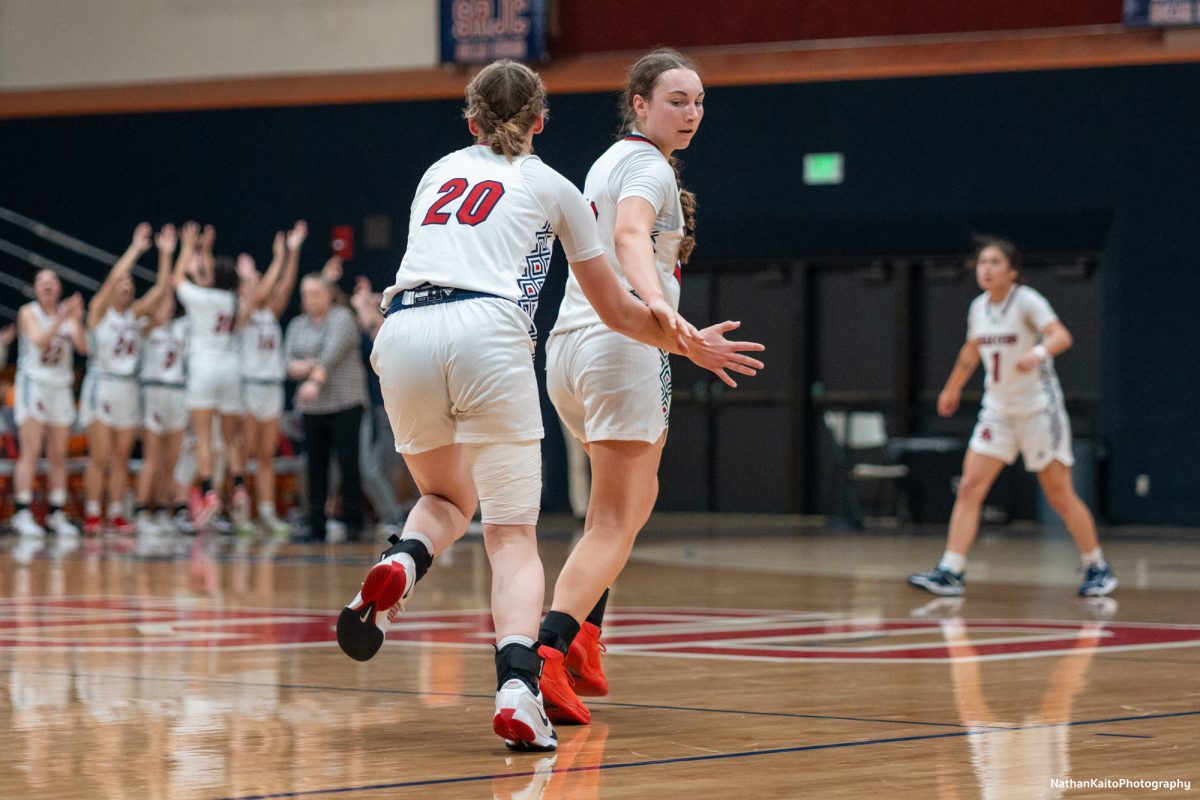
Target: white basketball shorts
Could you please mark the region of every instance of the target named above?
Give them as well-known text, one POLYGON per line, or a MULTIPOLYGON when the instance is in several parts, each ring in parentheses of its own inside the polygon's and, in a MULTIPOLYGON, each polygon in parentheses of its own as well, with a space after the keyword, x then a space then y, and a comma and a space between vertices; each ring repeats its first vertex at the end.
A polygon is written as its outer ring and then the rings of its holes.
POLYGON ((1062 403, 1057 402, 1040 412, 1025 416, 1009 416, 985 407, 981 410, 969 444, 970 450, 997 458, 1011 466, 1020 452, 1028 472, 1041 472, 1051 461, 1056 460, 1069 467, 1074 464, 1070 423, 1062 403))
POLYGON ((547 391, 562 421, 575 437, 586 443, 609 440, 657 441, 668 427, 671 398, 671 373, 668 354, 654 347, 635 341, 600 324, 552 334, 547 345, 547 391))
POLYGON ((478 298, 402 309, 387 316, 372 349, 371 362, 380 379, 382 394, 398 452, 413 454, 448 445, 541 440, 543 433, 538 395, 532 359, 533 345, 528 333, 529 320, 513 302, 497 298, 478 298))

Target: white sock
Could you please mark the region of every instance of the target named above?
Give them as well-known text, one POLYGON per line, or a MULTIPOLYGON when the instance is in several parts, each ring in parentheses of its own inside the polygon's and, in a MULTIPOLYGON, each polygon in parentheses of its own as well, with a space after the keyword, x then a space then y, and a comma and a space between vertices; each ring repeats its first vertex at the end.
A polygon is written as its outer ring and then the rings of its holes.
POLYGON ((509 635, 499 640, 496 645, 497 650, 501 650, 505 647, 511 644, 520 644, 532 650, 534 642, 532 638, 526 636, 516 635, 509 635))
POLYGON ((962 574, 965 568, 966 558, 964 555, 949 551, 945 551, 938 565, 939 569, 956 574, 962 574))
POLYGON ((61 508, 66 505, 67 499, 67 490, 62 488, 50 490, 48 494, 48 502, 51 507, 56 508, 61 508))
POLYGON ((90 517, 98 517, 100 514, 100 501, 88 500, 85 504, 85 514, 90 517))
POLYGON ((276 515, 275 503, 269 502, 260 502, 258 508, 259 517, 265 519, 274 519, 276 515))
POLYGON ((432 558, 435 554, 434 546, 430 538, 424 534, 416 531, 406 531, 401 534, 400 540, 414 540, 423 544, 432 558))
POLYGON ((1091 551, 1086 553, 1081 553, 1081 560, 1084 567, 1096 566, 1103 567, 1106 563, 1100 546, 1091 551))
POLYGON ((32 491, 24 491, 16 494, 14 498, 16 503, 27 506, 32 503, 32 491))
POLYGON ((109 502, 107 514, 110 518, 114 517, 121 516, 123 511, 123 504, 117 501, 109 502))

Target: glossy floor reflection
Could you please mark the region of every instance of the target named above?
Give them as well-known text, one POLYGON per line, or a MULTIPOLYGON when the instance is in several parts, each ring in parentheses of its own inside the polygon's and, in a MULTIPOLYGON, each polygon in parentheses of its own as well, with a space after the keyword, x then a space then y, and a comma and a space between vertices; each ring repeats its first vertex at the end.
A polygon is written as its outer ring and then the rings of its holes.
MULTIPOLYGON (((982 540, 965 600, 932 599, 903 582, 941 547, 938 535, 851 534, 807 527, 798 518, 656 517, 611 599, 604 634, 612 696, 594 699, 592 725, 560 728, 560 749, 554 754, 508 754, 489 728, 494 687, 487 608, 489 574, 479 539, 464 540, 434 566, 378 657, 364 665, 345 658, 333 642, 332 625, 372 559, 373 546, 239 545, 229 540, 158 539, 28 543, 9 538, 0 552, 0 679, 0 798, 245 798, 252 797, 447 798, 755 798, 840 797, 938 798, 1169 797, 1186 793, 1151 783, 1199 780, 1200 624, 1194 532, 1110 532, 1104 546, 1124 584, 1113 598, 1087 602, 1073 595, 1074 565, 1055 533, 991 531, 982 540)), ((570 543, 571 521, 548 519, 543 554, 551 580, 570 543)))

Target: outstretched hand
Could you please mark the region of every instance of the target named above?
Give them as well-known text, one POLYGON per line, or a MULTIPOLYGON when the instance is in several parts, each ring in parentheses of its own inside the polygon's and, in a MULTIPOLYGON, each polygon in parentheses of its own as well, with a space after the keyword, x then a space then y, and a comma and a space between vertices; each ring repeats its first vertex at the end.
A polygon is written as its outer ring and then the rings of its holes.
POLYGON ((283 257, 285 253, 285 235, 283 231, 276 231, 272 245, 273 259, 279 259, 283 257))
POLYGON ((328 282, 336 284, 343 277, 343 261, 341 257, 335 255, 328 260, 323 267, 321 273, 322 278, 328 282))
POLYGON ((254 280, 258 277, 258 273, 255 260, 250 254, 242 252, 238 256, 236 262, 236 271, 240 280, 244 283, 254 280))
POLYGON ((76 292, 68 297, 63 304, 63 310, 66 317, 77 321, 82 319, 85 306, 83 299, 80 293, 76 292))
POLYGON ((142 222, 135 227, 131 242, 131 248, 139 253, 143 253, 150 249, 153 235, 153 229, 149 222, 142 222))
POLYGON ((742 353, 765 351, 765 346, 757 342, 727 340, 724 335, 740 327, 740 322, 727 321, 699 330, 697 342, 686 355, 693 363, 716 374, 723 382, 732 388, 736 388, 737 384, 727 371, 754 377, 764 366, 763 362, 742 353))
POLYGON ((188 250, 194 249, 199 241, 200 227, 198 223, 194 221, 189 221, 184 223, 179 233, 181 245, 188 250))
POLYGON ((155 244, 160 251, 166 253, 173 253, 177 244, 178 237, 176 229, 174 225, 166 222, 155 236, 155 244))
POLYGON ((300 247, 307 237, 308 230, 307 223, 303 220, 298 220, 287 234, 286 241, 287 248, 294 251, 300 247))

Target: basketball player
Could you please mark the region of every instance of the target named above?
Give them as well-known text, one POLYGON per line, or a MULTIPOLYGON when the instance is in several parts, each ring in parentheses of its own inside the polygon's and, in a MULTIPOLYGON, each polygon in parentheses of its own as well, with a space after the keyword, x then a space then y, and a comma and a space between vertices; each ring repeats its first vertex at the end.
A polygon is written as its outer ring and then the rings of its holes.
POLYGON ((242 281, 240 347, 244 415, 243 434, 246 456, 256 458, 257 468, 255 481, 259 523, 266 533, 277 539, 288 536, 289 527, 276 513, 274 461, 279 439, 279 424, 284 408, 284 381, 286 374, 282 345, 282 331, 279 320, 286 310, 296 283, 300 248, 307 235, 307 224, 299 220, 289 232, 277 232, 273 246, 273 259, 267 271, 260 276, 250 260, 245 269, 238 263, 242 281))
POLYGON ((608 325, 665 349, 685 350, 698 334, 665 303, 649 308, 621 289, 606 262, 590 209, 573 185, 532 155, 532 139, 545 125, 545 88, 535 72, 506 59, 483 68, 466 88, 466 125, 478 143, 443 157, 425 173, 412 203, 408 246, 394 284, 383 293, 388 314, 371 353, 395 439, 421 494, 404 527, 338 620, 338 642, 346 653, 359 660, 369 660, 382 644, 384 632, 434 558, 465 533, 478 503, 481 507, 485 545, 493 571, 492 598, 498 689, 493 728, 512 748, 555 749, 557 736, 544 714, 538 679, 542 664, 534 643, 544 592, 544 576, 534 537, 541 492, 540 440, 543 436, 532 358, 531 318, 557 236, 580 283, 608 325))
MULTIPOLYGON (((625 565, 636 537, 652 511, 658 492, 657 472, 667 432, 671 392, 668 353, 614 333, 604 326, 572 275, 547 350, 547 389, 560 417, 591 458, 592 485, 583 534, 565 563, 555 586, 552 604, 538 635, 546 665, 542 681, 548 713, 553 721, 587 723, 591 714, 576 694, 604 695, 608 688, 600 662, 600 631, 609 587, 625 565)), ((704 87, 692 64, 676 51, 660 50, 644 56, 633 66, 623 96, 623 136, 591 166, 584 190, 594 209, 607 255, 623 287, 648 303, 678 307, 682 269, 694 245, 694 196, 680 188, 672 152, 689 146, 703 116, 704 87)), ((723 335, 739 326, 727 321, 701 332, 706 346, 693 346, 687 355, 697 364, 712 370, 729 386, 737 386, 724 369, 752 376, 763 364, 739 351, 762 351, 762 344, 726 341, 723 335)))
POLYGON ((941 596, 962 596, 964 574, 967 556, 978 531, 981 504, 1001 470, 1021 454, 1027 470, 1036 474, 1048 502, 1064 522, 1079 551, 1086 572, 1077 594, 1092 597, 1108 595, 1118 584, 1100 548, 1092 514, 1073 489, 1071 469, 1074 462, 1069 422, 1052 360, 1072 346, 1072 337, 1044 297, 1032 288, 1020 284, 1020 254, 1010 242, 996 238, 981 239, 976 251, 976 278, 983 293, 972 302, 968 316, 967 339, 938 401, 938 414, 949 418, 958 408, 962 389, 982 359, 985 370, 985 388, 982 407, 964 461, 963 472, 950 520, 946 550, 935 569, 909 576, 908 583, 941 596))
POLYGON ((30 509, 34 479, 39 459, 44 447, 49 466, 48 484, 49 526, 61 537, 77 536, 79 531, 68 519, 64 510, 67 499, 67 452, 70 430, 76 416, 73 394, 73 354, 87 352, 87 340, 82 321, 84 303, 78 292, 62 302, 62 282, 54 271, 43 269, 36 274, 34 281, 34 299, 18 310, 18 353, 15 394, 15 421, 18 427, 20 450, 14 473, 14 498, 16 510, 11 525, 22 537, 44 537, 45 531, 35 520, 30 509))
POLYGON ((207 526, 221 507, 221 500, 213 484, 213 420, 218 418, 225 450, 233 476, 235 513, 244 514, 248 511, 249 497, 244 484, 242 454, 239 431, 242 410, 237 338, 238 296, 239 280, 235 263, 224 257, 213 259, 211 269, 207 266, 207 243, 215 236, 208 227, 202 241, 198 224, 190 222, 183 226, 173 279, 177 300, 186 310, 188 319, 187 404, 196 441, 196 471, 199 485, 194 487, 189 505, 197 531, 207 526))
POLYGON ((128 468, 130 456, 141 423, 140 392, 138 377, 142 319, 151 312, 166 291, 170 272, 160 268, 156 285, 136 302, 131 272, 139 257, 152 247, 152 229, 149 223, 141 223, 135 230, 130 244, 90 302, 87 315, 89 342, 88 368, 81 391, 80 418, 87 431, 88 461, 84 476, 85 498, 84 534, 95 535, 102 532, 102 494, 108 489, 107 529, 117 533, 133 533, 137 528, 123 516, 124 499, 129 480, 128 468))
MULTIPOLYGON (((188 420, 185 387, 185 364, 188 323, 172 292, 164 290, 162 298, 144 321, 142 332, 140 378, 142 393, 143 417, 142 449, 143 467, 138 476, 136 491, 138 513, 135 522, 140 535, 170 534, 173 526, 167 511, 171 506, 178 513, 174 472, 188 420)), ((154 239, 159 253, 159 270, 170 274, 178 237, 174 226, 166 225, 154 239)))

